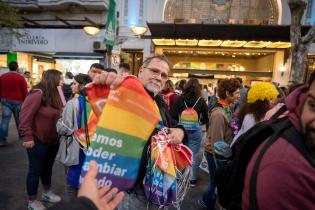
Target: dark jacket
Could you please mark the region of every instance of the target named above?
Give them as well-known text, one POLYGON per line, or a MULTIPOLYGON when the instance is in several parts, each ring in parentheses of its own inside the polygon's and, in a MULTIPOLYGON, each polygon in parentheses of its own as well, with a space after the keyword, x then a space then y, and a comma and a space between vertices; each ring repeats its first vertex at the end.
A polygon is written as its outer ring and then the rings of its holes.
POLYGON ((196 97, 191 97, 187 95, 183 95, 178 97, 170 112, 173 119, 177 121, 179 120, 179 116, 181 115, 182 111, 186 109, 186 107, 184 101, 190 109, 191 108, 194 106, 194 108, 198 114, 198 118, 201 124, 206 124, 208 121, 208 108, 206 103, 201 97, 195 106, 194 105, 196 102, 198 98, 196 97))
POLYGON ((48 210, 60 210, 71 209, 76 210, 74 209, 81 210, 97 210, 97 209, 93 202, 89 199, 85 197, 80 197, 75 199, 70 202, 63 202, 65 201, 60 202, 53 206, 47 209, 48 210))
MULTIPOLYGON (((181 128, 184 132, 184 136, 183 143, 186 143, 188 138, 184 128, 175 121, 171 116, 163 99, 161 95, 158 95, 154 97, 153 96, 153 95, 148 92, 151 97, 153 97, 156 102, 158 106, 164 126, 171 128, 181 128)), ((143 150, 137 179, 135 186, 130 192, 136 191, 138 192, 139 190, 142 191, 142 185, 146 172, 146 167, 151 154, 151 146, 150 148, 151 141, 151 137, 147 142, 143 150)), ((152 136, 156 134, 157 133, 157 129, 155 129, 152 134, 151 136, 152 136)))

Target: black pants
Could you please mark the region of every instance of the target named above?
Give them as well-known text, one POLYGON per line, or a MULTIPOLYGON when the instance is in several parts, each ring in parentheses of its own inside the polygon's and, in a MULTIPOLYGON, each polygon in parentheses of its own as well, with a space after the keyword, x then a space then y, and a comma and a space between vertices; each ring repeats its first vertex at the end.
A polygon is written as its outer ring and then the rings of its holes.
POLYGON ((44 144, 38 141, 35 141, 35 145, 32 149, 27 149, 27 151, 29 162, 29 168, 27 176, 27 192, 30 199, 34 199, 36 198, 39 182, 40 177, 43 187, 47 190, 51 187, 51 183, 52 169, 55 159, 58 150, 59 144, 44 144))

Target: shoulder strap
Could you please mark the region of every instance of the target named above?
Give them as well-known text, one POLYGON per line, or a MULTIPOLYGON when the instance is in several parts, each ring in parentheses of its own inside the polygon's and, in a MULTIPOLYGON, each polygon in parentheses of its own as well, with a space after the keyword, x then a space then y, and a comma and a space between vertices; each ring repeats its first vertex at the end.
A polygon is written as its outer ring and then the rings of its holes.
POLYGON ((84 124, 85 133, 87 148, 89 148, 90 144, 89 134, 87 122, 88 118, 87 120, 88 115, 87 117, 87 112, 86 103, 87 103, 85 91, 83 91, 83 104, 84 124))
POLYGON ((270 119, 276 119, 286 111, 287 111, 287 106, 285 105, 283 105, 276 113, 272 115, 270 119))
POLYGON ((284 139, 295 147, 304 157, 310 164, 311 166, 315 168, 315 158, 312 154, 312 153, 306 145, 305 139, 294 127, 293 125, 291 129, 287 129, 283 134, 284 139))
POLYGON ((200 98, 199 96, 195 103, 192 107, 193 108, 194 108, 196 104, 197 104, 200 99, 200 98))
POLYGON ((255 162, 252 173, 250 179, 249 198, 249 210, 257 210, 258 208, 256 193, 256 187, 258 171, 260 163, 265 153, 273 143, 274 143, 278 140, 280 135, 282 134, 284 130, 291 126, 294 126, 290 123, 289 119, 286 118, 282 127, 283 128, 278 129, 267 141, 261 150, 255 162))
MULTIPOLYGON (((194 108, 196 104, 197 104, 200 99, 200 97, 198 97, 198 98, 194 104, 191 108, 194 108)), ((189 108, 186 103, 184 99, 183 100, 186 108, 189 108)))
POLYGON ((186 108, 189 108, 186 103, 185 100, 183 100, 186 108))

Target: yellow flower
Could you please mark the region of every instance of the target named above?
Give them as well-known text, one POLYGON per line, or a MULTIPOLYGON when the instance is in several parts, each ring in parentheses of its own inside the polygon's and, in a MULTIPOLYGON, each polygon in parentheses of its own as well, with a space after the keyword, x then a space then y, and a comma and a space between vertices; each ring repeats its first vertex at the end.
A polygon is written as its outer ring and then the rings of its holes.
POLYGON ((272 83, 263 82, 260 82, 253 84, 250 88, 247 95, 247 102, 249 103, 253 103, 257 101, 258 100, 265 100, 270 101, 276 99, 279 93, 276 88, 272 83))

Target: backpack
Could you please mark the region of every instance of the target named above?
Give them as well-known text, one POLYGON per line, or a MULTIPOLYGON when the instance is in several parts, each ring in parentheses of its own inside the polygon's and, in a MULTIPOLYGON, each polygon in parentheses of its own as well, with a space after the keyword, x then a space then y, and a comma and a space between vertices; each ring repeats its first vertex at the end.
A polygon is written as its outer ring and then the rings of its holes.
POLYGON ((179 119, 179 124, 180 124, 186 129, 184 130, 191 131, 195 131, 199 129, 200 127, 199 119, 197 111, 194 108, 196 104, 197 104, 200 99, 200 96, 196 101, 194 105, 192 107, 188 107, 184 99, 184 103, 186 108, 182 111, 180 116, 179 119))
POLYGON ((218 100, 216 96, 217 95, 212 95, 214 96, 209 97, 208 106, 208 111, 210 114, 212 110, 216 105, 218 100))
MULTIPOLYGON (((269 120, 258 123, 238 138, 232 148, 233 152, 232 160, 227 164, 217 169, 215 173, 215 178, 217 186, 217 191, 220 205, 225 209, 242 210, 242 195, 247 166, 257 148, 265 141, 273 141, 273 143, 281 136, 289 132, 296 133, 295 129, 287 117, 279 119, 276 118, 286 111, 286 107, 284 105, 274 116, 269 120)), ((299 140, 299 136, 290 134, 292 135, 285 135, 285 139, 292 139, 299 140)), ((255 203, 256 196, 252 197, 252 202, 255 203)), ((256 183, 252 184, 255 186, 256 183)))

